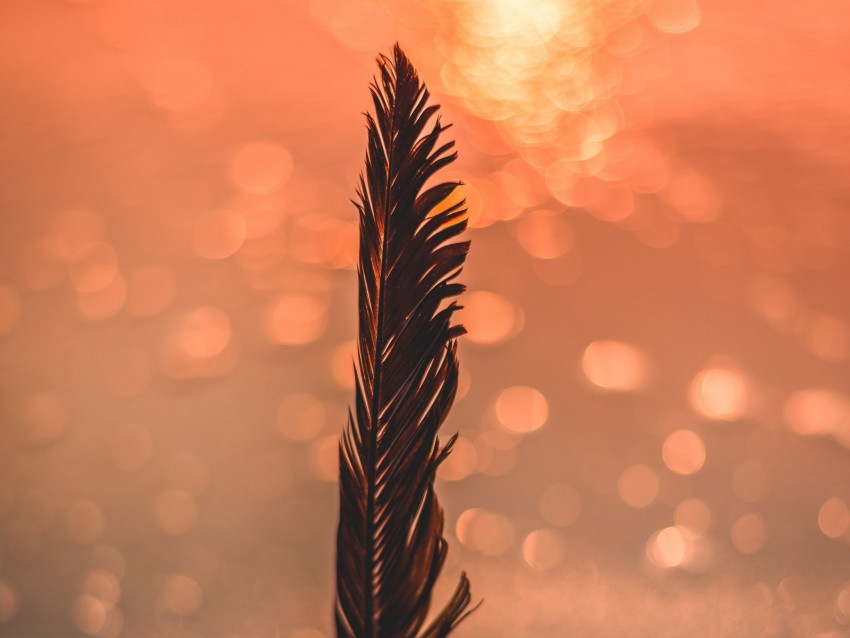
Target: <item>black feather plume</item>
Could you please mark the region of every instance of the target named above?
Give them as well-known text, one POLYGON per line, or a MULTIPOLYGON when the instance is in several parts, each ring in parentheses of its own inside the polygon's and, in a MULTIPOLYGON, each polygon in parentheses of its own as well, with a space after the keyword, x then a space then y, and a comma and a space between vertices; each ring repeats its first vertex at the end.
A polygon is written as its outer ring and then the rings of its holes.
POLYGON ((427 180, 456 158, 452 142, 439 142, 444 127, 438 119, 426 129, 439 106, 428 104, 429 94, 407 57, 396 44, 391 59, 382 55, 378 60, 380 75, 370 86, 376 115, 367 114, 368 144, 365 173, 360 176, 356 205, 360 214, 358 364, 356 368, 356 406, 340 442, 340 515, 337 543, 337 580, 336 623, 338 636, 349 638, 439 638, 447 635, 469 613, 470 587, 464 573, 450 601, 425 629, 432 591, 446 556, 447 545, 443 535, 443 512, 433 491, 436 469, 450 452, 454 437, 442 448, 436 435, 454 400, 457 386, 456 338, 466 330, 450 321, 458 305, 450 299, 463 291, 464 286, 456 282, 469 247, 469 241, 446 243, 467 228, 465 202, 446 207, 445 202, 458 183, 443 183, 424 189, 427 180))

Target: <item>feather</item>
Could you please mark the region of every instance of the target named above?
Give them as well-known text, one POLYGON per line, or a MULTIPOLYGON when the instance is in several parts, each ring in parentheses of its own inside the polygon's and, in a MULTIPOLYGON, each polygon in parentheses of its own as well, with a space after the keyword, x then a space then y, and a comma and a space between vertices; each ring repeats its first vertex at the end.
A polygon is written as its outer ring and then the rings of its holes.
POLYGON ((447 206, 446 200, 459 183, 442 183, 425 188, 425 184, 438 170, 455 160, 454 142, 439 142, 445 128, 438 119, 428 127, 439 106, 428 104, 429 94, 407 57, 396 43, 391 57, 378 57, 379 74, 371 86, 375 115, 366 114, 368 137, 365 172, 360 176, 355 203, 360 217, 359 282, 359 325, 355 406, 340 441, 340 516, 337 539, 337 590, 335 614, 338 636, 348 638, 437 638, 447 636, 466 615, 471 598, 469 581, 464 573, 447 606, 425 627, 432 591, 446 556, 447 544, 442 535, 444 516, 433 489, 437 467, 449 454, 457 434, 442 448, 436 435, 453 402, 457 387, 456 338, 466 331, 450 322, 458 303, 450 300, 465 289, 457 282, 470 242, 449 242, 467 228, 465 202, 447 206))

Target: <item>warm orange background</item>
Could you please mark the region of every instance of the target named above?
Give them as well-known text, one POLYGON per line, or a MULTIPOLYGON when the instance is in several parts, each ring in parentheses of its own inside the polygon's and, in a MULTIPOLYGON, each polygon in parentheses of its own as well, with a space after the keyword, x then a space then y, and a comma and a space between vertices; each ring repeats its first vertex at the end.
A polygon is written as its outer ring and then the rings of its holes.
POLYGON ((350 200, 364 150, 364 119, 375 55, 400 40, 452 123, 461 158, 444 176, 465 180, 472 224, 463 316, 470 333, 459 346, 463 389, 445 429, 462 435, 439 480, 451 551, 438 596, 443 600, 464 568, 482 605, 456 636, 744 636, 837 638, 850 632, 850 144, 850 13, 844 1, 630 0, 89 0, 10 0, 0 4, 0 633, 12 637, 319 638, 332 635, 336 440, 352 395, 350 365, 356 329, 356 217, 350 200))

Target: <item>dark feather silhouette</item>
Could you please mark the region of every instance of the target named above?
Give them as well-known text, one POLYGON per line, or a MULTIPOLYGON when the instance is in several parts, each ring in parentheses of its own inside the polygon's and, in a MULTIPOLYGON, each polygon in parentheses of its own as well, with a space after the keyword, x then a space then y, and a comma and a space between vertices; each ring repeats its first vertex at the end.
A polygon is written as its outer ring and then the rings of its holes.
POLYGON ((433 491, 436 468, 450 452, 456 435, 442 448, 436 435, 454 400, 457 386, 456 338, 466 330, 450 322, 457 305, 452 299, 465 288, 454 281, 461 271, 470 242, 446 243, 467 228, 465 202, 450 206, 444 203, 458 183, 443 183, 424 189, 427 180, 456 158, 452 142, 438 142, 444 127, 438 119, 425 131, 439 106, 427 104, 429 95, 408 58, 396 44, 391 58, 379 57, 380 74, 370 86, 376 115, 367 114, 368 144, 365 173, 361 175, 355 204, 360 212, 358 364, 356 368, 356 406, 340 442, 340 518, 338 530, 336 623, 338 636, 349 638, 439 638, 447 635, 469 613, 470 587, 465 573, 446 607, 423 629, 429 609, 432 591, 446 556, 447 545, 443 535, 443 512, 433 491))

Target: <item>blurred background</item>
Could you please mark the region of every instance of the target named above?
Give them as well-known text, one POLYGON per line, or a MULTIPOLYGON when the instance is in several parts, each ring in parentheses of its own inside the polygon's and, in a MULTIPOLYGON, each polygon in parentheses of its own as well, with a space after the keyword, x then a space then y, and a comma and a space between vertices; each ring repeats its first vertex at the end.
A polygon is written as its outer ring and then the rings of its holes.
POLYGON ((687 0, 10 0, 0 4, 0 633, 10 637, 331 638, 336 507, 336 443, 352 394, 351 362, 356 329, 356 216, 350 200, 365 151, 364 119, 375 56, 400 40, 450 122, 461 156, 443 177, 463 180, 470 207, 472 249, 464 274, 461 392, 444 430, 461 435, 438 480, 451 550, 435 603, 445 601, 463 568, 484 605, 457 630, 456 636, 740 636, 837 638, 850 635, 850 125, 850 42, 845 1, 687 0))

